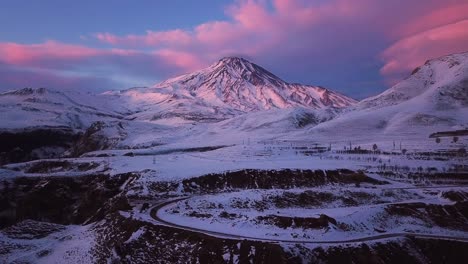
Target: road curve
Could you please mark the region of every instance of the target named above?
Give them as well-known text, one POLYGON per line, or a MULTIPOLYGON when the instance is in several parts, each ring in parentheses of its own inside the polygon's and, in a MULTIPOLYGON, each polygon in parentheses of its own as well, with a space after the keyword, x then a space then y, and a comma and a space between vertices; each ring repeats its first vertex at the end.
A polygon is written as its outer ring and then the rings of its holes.
POLYGON ((158 222, 166 226, 178 229, 202 234, 218 238, 233 240, 247 240, 271 243, 295 243, 304 244, 302 243, 311 244, 341 244, 363 242, 373 241, 390 238, 405 237, 413 237, 433 239, 454 240, 468 242, 468 237, 460 237, 437 235, 410 233, 390 233, 357 238, 345 240, 328 240, 324 241, 314 240, 305 240, 283 239, 278 239, 262 238, 247 236, 231 234, 220 232, 207 230, 193 227, 176 224, 160 218, 158 215, 158 211, 171 204, 191 198, 190 196, 177 199, 171 200, 160 203, 152 207, 150 211, 150 216, 158 222))

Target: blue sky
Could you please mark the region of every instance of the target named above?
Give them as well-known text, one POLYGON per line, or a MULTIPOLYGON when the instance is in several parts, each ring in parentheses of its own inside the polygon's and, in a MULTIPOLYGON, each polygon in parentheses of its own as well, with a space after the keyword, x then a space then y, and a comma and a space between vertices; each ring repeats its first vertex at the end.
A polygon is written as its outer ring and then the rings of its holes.
POLYGON ((377 94, 408 75, 412 69, 430 58, 468 50, 468 3, 463 0, 397 0, 393 1, 375 0, 326 0, 316 1, 294 0, 265 0, 143 1, 71 1, 45 0, 39 1, 3 0, 0 12, 0 90, 40 86, 98 91, 150 85, 170 77, 203 68, 225 56, 236 55, 245 57, 269 70, 288 81, 325 86, 358 99, 377 94))
POLYGON ((190 28, 194 25, 202 23, 208 20, 216 20, 225 18, 224 8, 230 1, 218 0, 190 1, 179 0, 163 1, 140 0, 136 1, 124 0, 100 1, 82 0, 78 1, 46 0, 35 1, 25 0, 2 0, 0 12, 0 41, 10 41, 24 43, 32 43, 47 39, 56 39, 66 42, 75 42, 80 41, 80 36, 85 36, 94 32, 111 32, 118 34, 142 33, 146 30, 167 30, 175 28, 190 28))

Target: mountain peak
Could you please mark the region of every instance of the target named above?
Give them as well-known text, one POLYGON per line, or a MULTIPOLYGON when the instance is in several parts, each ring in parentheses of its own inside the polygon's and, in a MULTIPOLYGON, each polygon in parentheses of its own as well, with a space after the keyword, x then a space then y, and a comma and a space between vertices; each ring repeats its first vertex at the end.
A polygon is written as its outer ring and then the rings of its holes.
POLYGON ((241 57, 229 56, 228 56, 220 59, 219 62, 228 64, 233 63, 251 63, 251 62, 241 57))
POLYGON ((215 68, 222 67, 228 67, 233 69, 242 70, 255 71, 256 69, 261 67, 243 58, 239 57, 222 57, 218 62, 214 63, 211 67, 215 68))
POLYGON ((181 94, 187 98, 191 98, 202 101, 198 104, 207 104, 219 106, 223 106, 242 111, 254 111, 278 108, 304 107, 308 108, 317 109, 332 107, 339 108, 353 105, 356 101, 340 94, 315 86, 295 84, 290 84, 275 75, 262 67, 243 58, 237 57, 225 57, 208 67, 199 71, 167 80, 154 86, 154 88, 162 88, 166 90, 159 90, 165 93, 170 93, 181 94))
POLYGON ((244 69, 250 71, 254 71, 261 67, 241 57, 223 57, 217 62, 212 65, 217 66, 223 66, 232 68, 237 69, 244 69))
POLYGON ((273 85, 280 86, 285 83, 282 79, 260 66, 245 59, 240 57, 224 57, 208 68, 215 73, 226 73, 235 77, 240 78, 254 85, 265 85, 269 83, 273 85))

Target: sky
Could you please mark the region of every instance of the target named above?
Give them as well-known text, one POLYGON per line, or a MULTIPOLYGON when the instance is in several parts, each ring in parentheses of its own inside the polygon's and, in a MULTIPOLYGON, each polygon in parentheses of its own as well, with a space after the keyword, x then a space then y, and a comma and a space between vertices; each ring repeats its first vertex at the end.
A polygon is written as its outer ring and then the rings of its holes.
POLYGON ((194 1, 182 0, 160 1, 147 0, 79 1, 47 0, 36 1, 22 0, 2 0, 0 11, 0 91, 29 87, 46 87, 99 92, 109 90, 152 85, 171 77, 201 69, 226 56, 241 56, 261 66, 287 81, 323 86, 358 99, 378 94, 409 75, 412 70, 429 59, 453 53, 468 51, 468 0, 233 0, 212 0, 194 1))

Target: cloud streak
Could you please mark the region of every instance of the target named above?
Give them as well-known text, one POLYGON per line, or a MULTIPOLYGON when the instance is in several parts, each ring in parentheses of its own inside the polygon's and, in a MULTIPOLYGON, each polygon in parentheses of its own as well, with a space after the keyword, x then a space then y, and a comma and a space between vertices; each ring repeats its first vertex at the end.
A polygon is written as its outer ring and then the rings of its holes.
POLYGON ((400 75, 406 73, 419 66, 426 60, 430 58, 443 56, 449 53, 455 53, 467 51, 468 35, 468 19, 451 24, 445 25, 427 30, 400 40, 393 44, 382 53, 382 57, 386 64, 381 68, 380 72, 386 76, 400 75))
POLYGON ((32 44, 0 43, 0 90, 31 86, 53 86, 60 89, 66 86, 88 90, 123 89, 130 86, 149 85, 161 78, 166 78, 176 72, 199 69, 200 65, 195 63, 191 54, 175 53, 169 50, 161 50, 153 52, 146 52, 129 49, 101 49, 78 45, 67 44, 54 41, 47 41, 42 43, 32 44), (128 81, 122 82, 125 78, 128 81))

